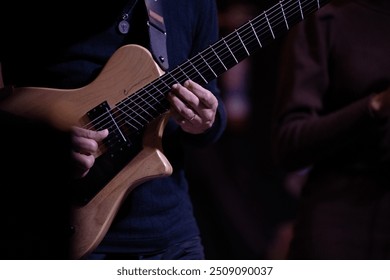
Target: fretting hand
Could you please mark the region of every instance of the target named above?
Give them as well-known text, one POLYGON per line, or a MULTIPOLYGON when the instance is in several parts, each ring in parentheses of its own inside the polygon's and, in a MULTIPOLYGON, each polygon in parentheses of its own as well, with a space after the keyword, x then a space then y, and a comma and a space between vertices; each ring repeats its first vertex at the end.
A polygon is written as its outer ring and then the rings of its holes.
POLYGON ((171 112, 174 119, 181 127, 186 132, 194 134, 199 134, 204 132, 212 126, 215 120, 215 117, 218 105, 218 100, 211 92, 193 81, 187 80, 184 85, 174 84, 168 98, 171 104, 171 112))

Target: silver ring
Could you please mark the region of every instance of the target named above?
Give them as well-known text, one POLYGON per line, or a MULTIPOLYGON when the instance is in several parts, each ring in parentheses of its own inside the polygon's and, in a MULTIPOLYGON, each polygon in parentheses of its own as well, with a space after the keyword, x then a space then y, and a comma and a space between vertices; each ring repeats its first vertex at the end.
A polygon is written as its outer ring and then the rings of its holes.
POLYGON ((196 116, 196 114, 194 114, 189 120, 190 122, 193 121, 196 116))

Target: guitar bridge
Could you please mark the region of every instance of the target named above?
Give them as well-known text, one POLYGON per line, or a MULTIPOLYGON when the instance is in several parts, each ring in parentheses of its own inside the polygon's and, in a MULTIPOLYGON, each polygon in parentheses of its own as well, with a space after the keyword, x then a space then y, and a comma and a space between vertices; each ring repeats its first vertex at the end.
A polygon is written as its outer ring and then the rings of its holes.
POLYGON ((104 102, 94 108, 87 113, 87 115, 92 122, 93 127, 97 130, 109 129, 109 135, 103 141, 104 144, 111 158, 115 158, 121 155, 125 147, 127 147, 131 145, 121 129, 120 119, 119 122, 116 121, 109 105, 105 100, 104 102))
POLYGON ((108 103, 105 101, 86 113, 91 121, 94 129, 99 130, 108 129, 109 135, 103 141, 105 148, 105 153, 96 158, 94 166, 91 168, 86 177, 78 181, 75 190, 75 203, 85 205, 127 164, 139 153, 142 147, 142 143, 143 129, 135 132, 129 128, 127 123, 122 120, 117 116, 116 111, 111 109, 108 103))

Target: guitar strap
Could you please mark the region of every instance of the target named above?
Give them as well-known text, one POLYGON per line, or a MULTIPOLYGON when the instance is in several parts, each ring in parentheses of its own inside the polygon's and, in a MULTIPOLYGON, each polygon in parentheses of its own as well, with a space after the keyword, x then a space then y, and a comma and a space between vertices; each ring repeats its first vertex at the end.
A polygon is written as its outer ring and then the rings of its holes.
POLYGON ((169 68, 168 57, 166 43, 166 30, 164 22, 163 13, 162 0, 145 0, 145 3, 148 16, 148 28, 150 41, 151 51, 154 58, 161 68, 165 71, 169 68))

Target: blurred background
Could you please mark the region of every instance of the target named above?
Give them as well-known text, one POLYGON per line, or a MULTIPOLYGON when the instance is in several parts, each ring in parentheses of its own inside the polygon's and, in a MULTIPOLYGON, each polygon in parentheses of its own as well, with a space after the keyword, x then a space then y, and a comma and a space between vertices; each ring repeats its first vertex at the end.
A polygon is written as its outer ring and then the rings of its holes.
MULTIPOLYGON (((275 167, 272 161, 270 149, 271 137, 271 121, 275 92, 280 50, 285 36, 282 35, 259 51, 220 76, 218 80, 228 113, 228 127, 222 138, 217 144, 206 149, 194 151, 189 161, 190 168, 189 175, 191 192, 194 204, 194 208, 201 230, 207 259, 284 259, 291 236, 291 228, 295 214, 296 203, 301 182, 305 178, 299 174, 286 174, 275 167)), ((269 0, 258 1, 250 0, 216 0, 218 5, 221 36, 227 35, 277 2, 269 0)))

